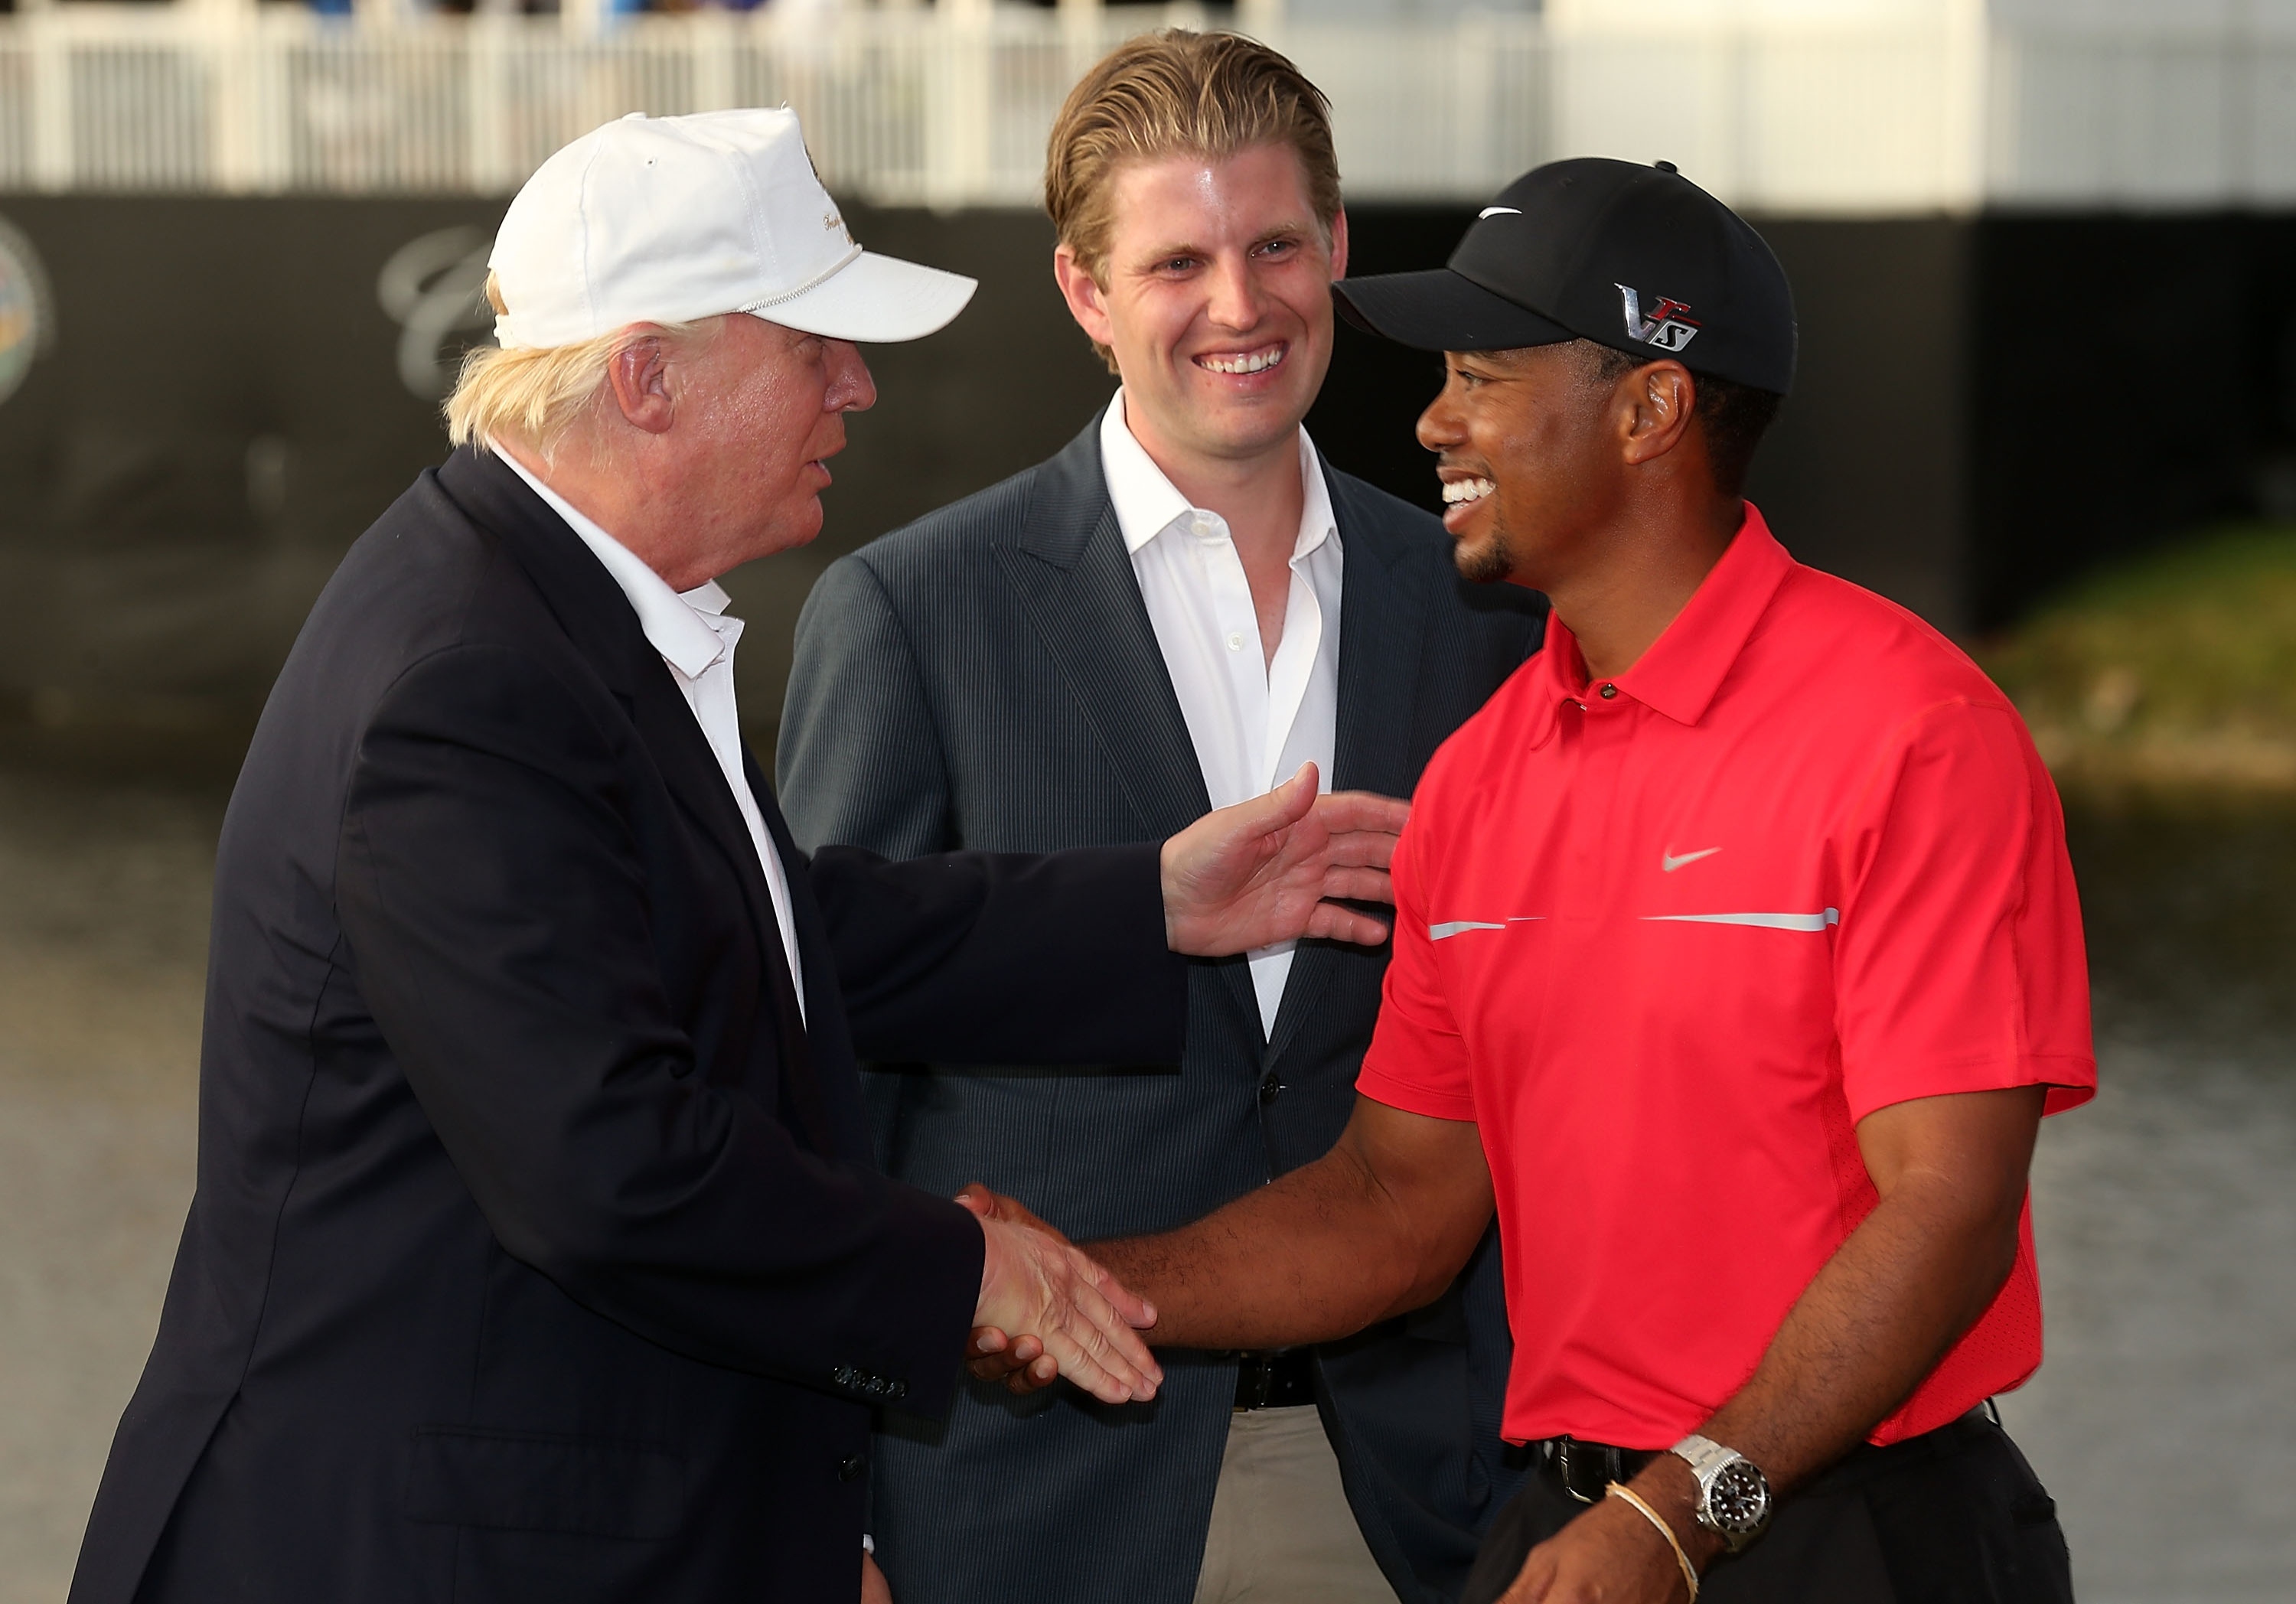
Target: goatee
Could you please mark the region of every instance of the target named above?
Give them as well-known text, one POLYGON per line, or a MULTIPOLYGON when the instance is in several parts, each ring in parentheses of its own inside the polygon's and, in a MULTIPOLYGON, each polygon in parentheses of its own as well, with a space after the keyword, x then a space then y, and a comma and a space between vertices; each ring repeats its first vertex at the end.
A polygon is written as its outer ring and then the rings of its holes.
POLYGON ((1455 563, 1460 574, 1471 583, 1481 585, 1503 583, 1511 577, 1514 566, 1512 552, 1504 530, 1495 523, 1487 538, 1480 543, 1459 542, 1455 546, 1455 563))

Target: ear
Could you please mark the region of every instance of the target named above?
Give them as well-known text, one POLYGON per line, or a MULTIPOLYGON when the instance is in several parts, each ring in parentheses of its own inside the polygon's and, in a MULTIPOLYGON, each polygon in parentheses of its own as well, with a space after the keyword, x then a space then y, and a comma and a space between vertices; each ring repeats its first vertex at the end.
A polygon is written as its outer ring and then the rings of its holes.
POLYGON ((621 415, 632 427, 651 434, 667 433, 675 420, 676 405, 667 376, 668 364, 660 336, 645 336, 620 348, 608 364, 608 381, 621 415))
POLYGON ((1666 360, 1636 370, 1623 380, 1624 461, 1631 466, 1653 462, 1677 450, 1688 430, 1695 403, 1695 382, 1686 369, 1679 364, 1666 360))
POLYGON ((1349 252, 1349 231, 1347 217, 1343 209, 1334 215, 1330 230, 1330 256, 1332 278, 1336 281, 1346 277, 1349 252))
POLYGON ((1078 260, 1072 248, 1063 243, 1055 250, 1054 266, 1055 280, 1073 318, 1092 340, 1103 347, 1113 348, 1112 323, 1108 315, 1104 290, 1078 260))

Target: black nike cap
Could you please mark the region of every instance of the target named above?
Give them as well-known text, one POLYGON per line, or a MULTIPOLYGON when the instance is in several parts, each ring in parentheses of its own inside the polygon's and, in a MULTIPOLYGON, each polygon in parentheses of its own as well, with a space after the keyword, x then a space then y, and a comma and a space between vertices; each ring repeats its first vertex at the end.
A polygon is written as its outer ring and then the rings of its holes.
POLYGON ((1784 269, 1759 233, 1664 161, 1649 167, 1610 159, 1579 158, 1542 165, 1512 184, 1480 213, 1443 268, 1344 280, 1332 289, 1350 323, 1398 343, 1429 350, 1500 350, 1583 339, 1646 358, 1673 357, 1696 371, 1784 396, 1792 389, 1797 343, 1792 294, 1784 269))

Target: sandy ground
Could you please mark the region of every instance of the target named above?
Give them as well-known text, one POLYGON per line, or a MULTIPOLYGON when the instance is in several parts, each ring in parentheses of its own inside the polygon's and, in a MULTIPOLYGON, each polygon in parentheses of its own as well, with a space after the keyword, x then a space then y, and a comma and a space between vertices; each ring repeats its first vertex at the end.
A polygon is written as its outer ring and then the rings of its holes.
MULTIPOLYGON (((2046 1127, 2036 1171, 2036 1205, 2052 1355, 2036 1383, 2004 1401, 2005 1415, 2060 1502, 2087 1604, 2259 1604, 2287 1600, 2296 1562, 2296 1064, 2277 1026, 2177 1034, 2177 996, 2189 986, 2170 961, 2137 949, 2138 932, 2161 930, 2156 881, 2136 876, 2120 897, 2099 881, 2092 930, 2160 993, 2105 1012, 2104 1094, 2090 1108, 2046 1127)), ((207 895, 222 793, 213 783, 135 783, 0 763, 0 1604, 60 1604, 115 1421, 141 1371, 193 1181, 194 1079, 207 895)), ((2290 952, 2275 924, 2245 982, 2260 995, 2282 984, 2290 952)), ((2288 901, 2238 863, 2217 864, 2230 892, 2288 901)), ((2146 854, 2150 826, 2138 820, 2117 839, 2146 854)))

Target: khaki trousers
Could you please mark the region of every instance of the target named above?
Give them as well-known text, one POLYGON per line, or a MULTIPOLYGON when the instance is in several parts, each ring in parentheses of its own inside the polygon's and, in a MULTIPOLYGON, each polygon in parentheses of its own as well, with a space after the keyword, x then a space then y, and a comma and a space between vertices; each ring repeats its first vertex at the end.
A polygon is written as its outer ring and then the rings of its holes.
POLYGON ((1194 1604, 1397 1604, 1398 1596, 1383 1577, 1364 1541, 1343 1492, 1339 1465, 1314 1405, 1235 1412, 1231 1420, 1194 1604))

